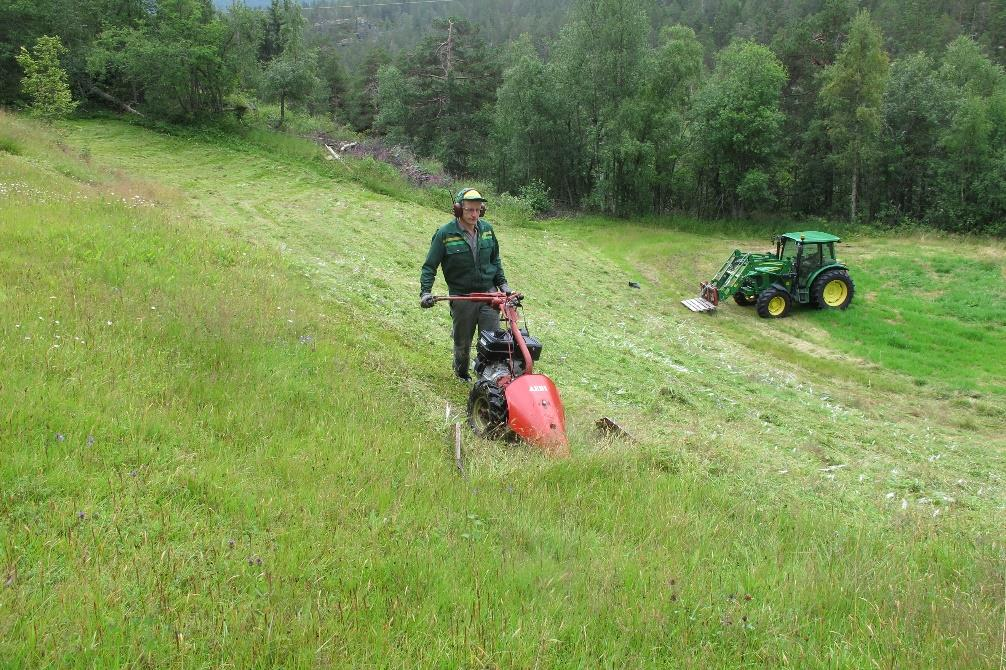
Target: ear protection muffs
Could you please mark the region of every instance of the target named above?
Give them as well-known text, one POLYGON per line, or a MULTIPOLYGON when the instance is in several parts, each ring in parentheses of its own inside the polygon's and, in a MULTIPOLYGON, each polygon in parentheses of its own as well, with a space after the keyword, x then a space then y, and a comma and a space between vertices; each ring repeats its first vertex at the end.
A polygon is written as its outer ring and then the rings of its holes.
MULTIPOLYGON (((462 201, 465 194, 475 189, 465 188, 458 192, 455 197, 452 209, 454 216, 460 219, 463 213, 462 201)), ((479 216, 484 217, 486 210, 486 206, 484 201, 481 203, 479 216)))

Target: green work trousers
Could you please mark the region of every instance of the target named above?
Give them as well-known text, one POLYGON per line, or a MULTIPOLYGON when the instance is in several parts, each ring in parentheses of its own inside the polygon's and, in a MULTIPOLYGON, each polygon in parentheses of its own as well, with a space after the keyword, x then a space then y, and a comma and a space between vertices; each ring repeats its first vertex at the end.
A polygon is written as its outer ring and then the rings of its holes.
POLYGON ((467 377, 469 373, 470 355, 472 341, 477 327, 480 333, 484 331, 498 331, 500 312, 484 303, 463 301, 452 301, 450 305, 453 324, 452 331, 454 346, 454 373, 460 377, 467 377))

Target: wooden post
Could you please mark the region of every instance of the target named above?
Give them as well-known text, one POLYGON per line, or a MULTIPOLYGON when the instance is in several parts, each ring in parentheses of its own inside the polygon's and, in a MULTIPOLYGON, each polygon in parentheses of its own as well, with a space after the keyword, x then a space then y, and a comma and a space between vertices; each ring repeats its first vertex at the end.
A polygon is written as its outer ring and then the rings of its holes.
POLYGON ((454 454, 455 458, 455 464, 459 472, 463 476, 464 474, 463 463, 462 459, 461 436, 462 435, 460 422, 455 422, 454 426, 455 446, 454 454))

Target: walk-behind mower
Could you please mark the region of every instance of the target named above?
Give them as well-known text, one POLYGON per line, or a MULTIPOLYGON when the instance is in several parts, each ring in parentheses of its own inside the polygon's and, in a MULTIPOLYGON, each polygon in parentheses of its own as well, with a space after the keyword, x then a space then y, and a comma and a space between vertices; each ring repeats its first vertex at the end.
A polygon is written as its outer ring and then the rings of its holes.
POLYGON ((495 438, 517 435, 552 457, 564 457, 570 454, 565 428, 564 412, 557 388, 548 376, 533 373, 533 364, 540 356, 542 344, 519 326, 518 308, 522 295, 515 293, 489 292, 455 296, 434 296, 435 301, 461 301, 482 302, 499 310, 506 326, 503 330, 482 332, 478 340, 474 369, 477 377, 468 398, 468 422, 474 432, 481 437, 495 438))
POLYGON ((740 306, 756 305, 757 314, 764 318, 780 318, 789 314, 794 303, 811 305, 815 307, 845 309, 851 303, 855 288, 846 266, 836 260, 835 245, 841 240, 833 235, 817 231, 786 233, 775 238, 776 253, 750 253, 736 250, 711 281, 700 283, 700 297, 681 301, 692 311, 707 312, 715 310, 720 299, 730 297, 740 306))

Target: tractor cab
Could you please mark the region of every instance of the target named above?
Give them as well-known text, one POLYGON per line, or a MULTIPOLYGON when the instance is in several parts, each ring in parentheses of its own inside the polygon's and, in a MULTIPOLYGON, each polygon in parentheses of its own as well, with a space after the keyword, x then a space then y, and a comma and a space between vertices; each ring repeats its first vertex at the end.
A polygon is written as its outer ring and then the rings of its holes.
POLYGON ((804 257, 819 267, 827 262, 832 263, 836 261, 835 248, 835 243, 840 242, 840 238, 830 234, 813 231, 786 233, 775 238, 776 248, 776 255, 778 259, 804 257))
POLYGON ((836 265, 835 244, 841 241, 839 237, 818 231, 806 231, 782 234, 775 238, 777 260, 791 262, 791 273, 796 281, 788 287, 798 303, 812 303, 811 290, 811 280, 823 268, 836 265))

